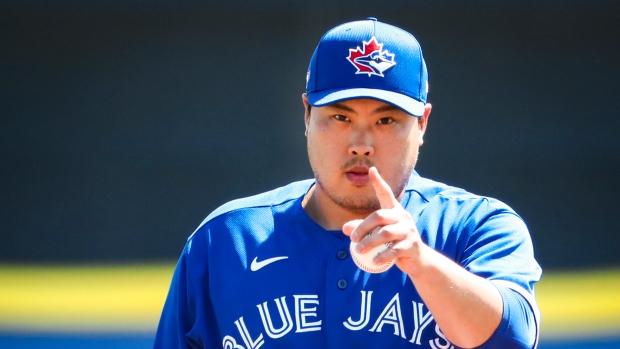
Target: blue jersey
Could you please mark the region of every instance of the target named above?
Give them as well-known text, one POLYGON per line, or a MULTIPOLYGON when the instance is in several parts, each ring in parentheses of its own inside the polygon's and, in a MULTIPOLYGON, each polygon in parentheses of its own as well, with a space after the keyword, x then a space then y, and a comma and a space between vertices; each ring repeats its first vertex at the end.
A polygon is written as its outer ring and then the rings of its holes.
MULTIPOLYGON (((211 213, 188 240, 176 268, 157 332, 154 348, 245 348, 421 348, 444 349, 455 348, 445 337, 407 275, 394 266, 382 274, 370 274, 360 270, 349 256, 350 239, 340 231, 326 231, 309 217, 302 207, 302 199, 315 180, 305 180, 255 196, 230 202, 211 213)), ((532 244, 526 225, 516 213, 503 203, 420 177, 413 172, 400 203, 413 217, 424 242, 471 272, 492 281, 502 295, 504 307, 502 322, 493 335, 481 348, 532 348, 536 346, 539 325, 538 310, 534 298, 534 284, 541 277, 541 270, 534 258, 532 244)))

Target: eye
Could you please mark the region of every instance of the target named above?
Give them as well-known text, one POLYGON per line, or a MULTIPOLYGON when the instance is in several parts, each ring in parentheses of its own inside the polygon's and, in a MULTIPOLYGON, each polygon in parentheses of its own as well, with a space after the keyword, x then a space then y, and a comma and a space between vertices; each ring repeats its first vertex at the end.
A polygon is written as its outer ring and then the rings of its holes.
POLYGON ((335 120, 346 122, 350 121, 351 120, 347 117, 343 115, 337 114, 333 116, 335 120))
POLYGON ((390 124, 394 122, 394 119, 391 117, 383 117, 377 121, 377 124, 384 125, 390 124))

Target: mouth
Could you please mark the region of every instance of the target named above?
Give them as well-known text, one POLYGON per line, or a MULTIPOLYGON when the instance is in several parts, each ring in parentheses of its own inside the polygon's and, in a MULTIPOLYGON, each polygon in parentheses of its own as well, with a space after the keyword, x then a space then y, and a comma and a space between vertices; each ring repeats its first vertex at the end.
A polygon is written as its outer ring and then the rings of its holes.
POLYGON ((345 173, 347 179, 356 185, 363 185, 369 182, 369 176, 368 172, 369 168, 362 166, 355 166, 348 169, 345 173))

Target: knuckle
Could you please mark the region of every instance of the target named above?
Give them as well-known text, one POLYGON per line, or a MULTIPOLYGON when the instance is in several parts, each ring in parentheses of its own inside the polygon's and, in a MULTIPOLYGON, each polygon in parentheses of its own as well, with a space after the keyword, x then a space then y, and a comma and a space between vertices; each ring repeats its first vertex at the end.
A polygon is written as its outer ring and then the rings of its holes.
POLYGON ((380 228, 375 235, 377 240, 383 243, 391 243, 394 237, 394 230, 393 232, 394 227, 390 226, 385 226, 380 228))
POLYGON ((378 240, 382 240, 387 237, 388 233, 386 228, 384 227, 383 227, 379 229, 374 233, 373 234, 376 238, 378 240))
POLYGON ((387 209, 380 209, 382 210, 375 211, 376 217, 379 223, 384 224, 392 221, 392 217, 393 215, 391 211, 387 209))

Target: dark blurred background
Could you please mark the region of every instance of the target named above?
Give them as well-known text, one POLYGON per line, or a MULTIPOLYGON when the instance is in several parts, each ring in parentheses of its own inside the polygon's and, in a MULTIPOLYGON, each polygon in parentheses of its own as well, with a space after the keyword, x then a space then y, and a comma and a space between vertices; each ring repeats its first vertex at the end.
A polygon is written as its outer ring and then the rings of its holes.
POLYGON ((228 200, 261 192, 312 175, 307 161, 301 101, 308 61, 321 35, 335 25, 372 16, 412 32, 421 42, 429 69, 431 102, 434 107, 417 170, 425 176, 505 201, 524 217, 531 231, 538 259, 546 269, 620 266, 620 221, 616 199, 620 198, 620 122, 618 108, 620 85, 620 2, 608 1, 365 1, 178 1, 0 1, 0 262, 89 262, 175 260, 189 235, 209 212, 228 200))

